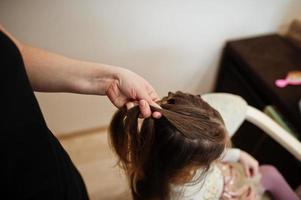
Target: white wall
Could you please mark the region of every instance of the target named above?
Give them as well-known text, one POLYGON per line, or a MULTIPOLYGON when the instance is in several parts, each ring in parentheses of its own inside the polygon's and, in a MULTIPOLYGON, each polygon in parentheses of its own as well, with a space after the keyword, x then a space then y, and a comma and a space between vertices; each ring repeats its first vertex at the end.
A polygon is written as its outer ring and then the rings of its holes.
MULTIPOLYGON (((21 40, 35 46, 44 48, 77 58, 122 66, 138 73, 148 79, 162 96, 169 91, 181 90, 195 93, 210 91, 213 87, 220 54, 225 41, 230 39, 274 32, 283 24, 287 23, 301 12, 301 0, 195 0, 107 0, 28 0, 24 1, 10 0, 0 0, 0 23, 21 40)), ((112 114, 115 109, 105 97, 83 96, 71 94, 37 94, 41 106, 49 126, 54 132, 65 133, 108 124, 112 114)))

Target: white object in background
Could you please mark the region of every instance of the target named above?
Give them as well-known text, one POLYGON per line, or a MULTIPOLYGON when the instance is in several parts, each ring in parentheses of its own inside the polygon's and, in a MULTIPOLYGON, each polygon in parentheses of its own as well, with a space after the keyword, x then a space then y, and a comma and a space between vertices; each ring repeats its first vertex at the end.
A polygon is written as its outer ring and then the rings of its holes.
POLYGON ((248 107, 247 114, 245 119, 258 127, 264 131, 271 137, 286 149, 300 161, 301 161, 301 143, 294 137, 279 125, 273 120, 265 114, 259 110, 253 107, 249 106, 248 107))
POLYGON ((220 113, 224 120, 226 128, 232 137, 245 119, 256 126, 261 129, 293 155, 301 162, 301 143, 289 133, 265 114, 259 110, 253 107, 248 105, 244 99, 237 95, 226 93, 211 93, 202 95, 203 99, 220 113))
POLYGON ((231 138, 241 125, 245 119, 248 105, 247 105, 246 101, 242 98, 240 96, 227 93, 207 93, 209 94, 204 94, 200 97, 204 100, 210 105, 218 111, 221 115, 224 121, 226 129, 227 129, 230 136, 231 138))

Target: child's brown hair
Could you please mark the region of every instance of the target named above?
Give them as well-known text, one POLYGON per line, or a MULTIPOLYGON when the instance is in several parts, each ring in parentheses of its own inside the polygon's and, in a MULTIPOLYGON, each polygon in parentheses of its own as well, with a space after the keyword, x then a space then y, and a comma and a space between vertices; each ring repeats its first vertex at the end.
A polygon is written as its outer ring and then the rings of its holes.
POLYGON ((193 166, 203 168, 205 172, 212 162, 218 158, 222 154, 227 143, 227 133, 222 119, 219 113, 208 104, 198 95, 195 95, 179 92, 174 93, 170 93, 159 102, 162 109, 151 107, 153 111, 159 111, 162 115, 161 119, 148 118, 144 120, 140 129, 138 125, 139 108, 135 107, 126 112, 125 108, 116 112, 111 122, 110 129, 110 140, 113 148, 119 158, 119 163, 125 171, 129 179, 132 192, 134 199, 163 199, 161 200, 169 199, 170 188, 170 183, 178 176, 189 166, 193 166))

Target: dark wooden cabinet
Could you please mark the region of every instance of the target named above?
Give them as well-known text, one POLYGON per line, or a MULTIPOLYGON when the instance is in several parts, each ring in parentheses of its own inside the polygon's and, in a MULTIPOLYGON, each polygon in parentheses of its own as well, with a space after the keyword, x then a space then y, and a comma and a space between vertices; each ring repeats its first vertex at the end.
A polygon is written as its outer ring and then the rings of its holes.
MULTIPOLYGON (((301 86, 290 86, 280 89, 273 84, 275 80, 286 76, 287 72, 293 70, 301 70, 301 50, 296 47, 286 39, 275 34, 228 42, 224 49, 215 90, 217 92, 227 92, 237 94, 241 96, 251 105, 261 110, 268 105, 272 105, 276 107, 286 119, 291 126, 297 133, 300 140, 301 137, 301 116, 298 104, 301 98, 301 86)), ((233 141, 234 145, 252 154, 262 164, 272 164, 278 168, 286 178, 293 188, 301 184, 301 163, 288 152, 272 139, 256 127, 247 122, 245 122, 234 136, 233 141)))

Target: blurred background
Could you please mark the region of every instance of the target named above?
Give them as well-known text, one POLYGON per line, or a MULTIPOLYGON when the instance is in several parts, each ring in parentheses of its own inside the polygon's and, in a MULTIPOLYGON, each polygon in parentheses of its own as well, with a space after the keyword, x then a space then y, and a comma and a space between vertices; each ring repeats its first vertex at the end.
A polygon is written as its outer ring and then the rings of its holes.
MULTIPOLYGON (((28 0, 24 1, 12 0, 0 0, 0 23, 18 39, 33 46, 56 52, 74 58, 119 66, 132 70, 147 79, 154 87, 162 98, 169 92, 179 90, 196 94, 218 91, 235 93, 245 98, 248 103, 262 110, 267 108, 268 112, 280 119, 273 104, 278 106, 283 112, 301 130, 300 112, 296 106, 301 97, 300 87, 289 87, 283 90, 275 87, 274 82, 275 78, 283 78, 288 71, 294 69, 301 69, 301 51, 296 49, 290 42, 277 34, 285 32, 292 20, 301 16, 301 0, 185 0, 128 0, 124 1, 116 0, 28 0), (240 40, 245 38, 254 38, 247 40, 240 40)), ((85 179, 91 200, 104 199, 130 199, 126 180, 122 173, 116 166, 116 159, 109 148, 107 137, 107 127, 113 114, 116 109, 106 97, 60 93, 36 93, 40 105, 48 126, 60 140, 85 179)), ((301 164, 281 146, 261 131, 245 123, 233 140, 234 144, 250 153, 262 163, 273 163, 285 176, 294 189, 301 184, 301 164)), ((293 36, 297 38, 301 48, 301 20, 296 23, 297 34, 293 31, 293 36)), ((301 135, 293 131, 295 137, 300 139, 301 135)), ((286 127, 286 121, 279 120, 286 127)))
MULTIPOLYGON (((181 90, 194 93, 203 93, 213 90, 221 52, 226 40, 247 37, 274 32, 289 22, 301 12, 301 0, 230 0, 226 1, 212 0, 191 0, 187 1, 175 0, 154 0, 150 1, 132 0, 123 1, 113 0, 54 0, 50 1, 42 0, 28 0, 24 1, 12 0, 0 0, 0 23, 18 39, 31 45, 60 53, 70 57, 120 66, 130 69, 146 78, 156 89, 161 97, 169 91, 181 90)), ((79 131, 106 126, 109 122, 112 114, 115 109, 106 97, 86 96, 71 94, 53 94, 37 93, 38 99, 48 124, 55 134, 67 134, 79 131)))

